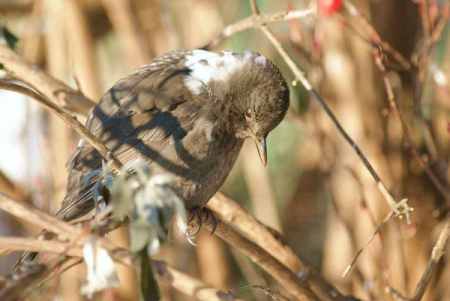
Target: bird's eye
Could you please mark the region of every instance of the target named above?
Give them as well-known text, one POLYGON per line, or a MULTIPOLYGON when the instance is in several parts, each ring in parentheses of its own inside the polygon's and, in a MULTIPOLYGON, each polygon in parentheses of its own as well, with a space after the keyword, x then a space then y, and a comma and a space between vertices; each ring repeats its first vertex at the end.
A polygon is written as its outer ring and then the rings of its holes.
POLYGON ((248 120, 252 119, 252 111, 253 110, 249 109, 245 112, 244 116, 245 114, 245 119, 248 120))

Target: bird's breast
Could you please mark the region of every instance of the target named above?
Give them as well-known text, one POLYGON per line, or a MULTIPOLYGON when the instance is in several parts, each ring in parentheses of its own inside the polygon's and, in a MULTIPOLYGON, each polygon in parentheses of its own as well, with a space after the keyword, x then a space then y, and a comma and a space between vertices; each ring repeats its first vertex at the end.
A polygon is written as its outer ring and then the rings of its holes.
POLYGON ((177 176, 176 189, 183 198, 187 207, 190 208, 204 205, 220 188, 224 182, 234 164, 242 146, 242 140, 238 139, 222 130, 220 124, 210 120, 199 118, 195 124, 181 140, 175 141, 175 147, 177 160, 182 164, 186 172, 177 176))

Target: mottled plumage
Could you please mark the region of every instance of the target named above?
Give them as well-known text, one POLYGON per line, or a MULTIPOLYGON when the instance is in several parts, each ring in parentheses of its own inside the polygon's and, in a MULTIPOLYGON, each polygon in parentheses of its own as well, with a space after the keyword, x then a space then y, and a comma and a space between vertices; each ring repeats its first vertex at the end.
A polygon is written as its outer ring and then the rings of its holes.
MULTIPOLYGON (((231 169, 246 138, 253 138, 257 143, 261 157, 265 163, 265 137, 283 118, 288 107, 288 88, 277 67, 264 57, 256 53, 248 52, 241 54, 226 52, 215 53, 202 50, 172 52, 162 56, 116 83, 102 98, 89 117, 87 124, 88 129, 102 141, 123 164, 138 158, 144 158, 155 172, 167 172, 175 177, 174 189, 184 201, 187 208, 202 206, 219 189, 231 169)), ((93 193, 96 180, 95 171, 102 169, 102 157, 87 142, 81 141, 69 165, 69 176, 67 194, 57 215, 68 221, 83 215, 94 208, 93 193)))

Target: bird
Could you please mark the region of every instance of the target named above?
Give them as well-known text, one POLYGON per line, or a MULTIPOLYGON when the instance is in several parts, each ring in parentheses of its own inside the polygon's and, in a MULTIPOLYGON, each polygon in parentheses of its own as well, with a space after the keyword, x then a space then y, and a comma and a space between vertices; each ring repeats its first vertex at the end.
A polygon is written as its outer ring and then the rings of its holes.
MULTIPOLYGON (((249 138, 254 141, 262 164, 267 165, 267 136, 283 119, 289 107, 289 91, 288 86, 278 67, 267 58, 257 52, 247 51, 240 53, 229 51, 216 52, 199 49, 173 51, 158 57, 132 74, 120 80, 107 91, 94 108, 87 120, 86 126, 110 151, 120 162, 125 163, 140 159, 148 163, 155 173, 169 173, 174 179, 172 188, 183 201, 187 209, 202 207, 220 189, 236 160, 244 141, 249 138)), ((83 216, 95 207, 95 190, 104 158, 82 138, 68 166, 69 170, 67 192, 57 216, 66 221, 83 216)))
MULTIPOLYGON (((201 49, 172 51, 162 55, 117 82, 104 94, 88 116, 86 123, 87 129, 106 146, 112 156, 125 165, 132 165, 134 161, 146 162, 154 175, 170 175, 170 188, 182 201, 186 209, 193 211, 204 206, 207 202, 220 188, 231 170, 246 139, 254 140, 262 164, 267 165, 267 136, 283 119, 289 107, 289 91, 288 86, 278 67, 263 55, 252 51, 237 52, 225 51, 215 52, 201 49)), ((110 192, 102 182, 105 158, 87 141, 81 138, 68 164, 68 177, 66 193, 60 208, 55 214, 60 219, 70 222, 94 212, 98 202, 98 195, 108 203, 110 192)), ((23 263, 33 263, 38 253, 25 252, 15 267, 16 271, 24 267, 23 263)), ((45 231, 40 236, 44 239, 52 239, 54 235, 45 231)))

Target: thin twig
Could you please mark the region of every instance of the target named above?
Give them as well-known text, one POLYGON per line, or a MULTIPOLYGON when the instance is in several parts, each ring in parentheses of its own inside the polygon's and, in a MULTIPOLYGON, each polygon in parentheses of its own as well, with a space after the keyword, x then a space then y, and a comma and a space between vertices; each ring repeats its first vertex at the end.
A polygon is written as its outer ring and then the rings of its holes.
POLYGON ((386 187, 384 183, 358 145, 354 141, 344 129, 331 109, 325 101, 312 86, 306 77, 305 73, 297 66, 284 49, 281 44, 267 26, 262 25, 260 28, 279 53, 280 55, 285 61, 293 73, 297 80, 299 80, 313 99, 319 103, 330 118, 340 133, 356 153, 376 183, 378 189, 388 204, 390 208, 394 211, 395 215, 401 218, 406 217, 407 223, 410 223, 410 214, 412 210, 407 203, 408 199, 403 199, 398 202, 396 201, 386 187))
POLYGON ((386 287, 386 291, 390 296, 391 294, 392 299, 396 301, 410 301, 407 297, 403 296, 399 291, 390 286, 388 286, 386 287))
POLYGON ((62 82, 50 76, 36 67, 28 63, 21 57, 5 45, 0 45, 0 62, 9 73, 22 80, 47 97, 51 102, 60 106, 70 111, 86 115, 95 104, 95 103, 90 100, 79 92, 69 87, 62 82))
POLYGON ((252 12, 255 15, 260 15, 260 11, 256 2, 258 0, 250 0, 250 4, 252 12))
MULTIPOLYGON (((348 13, 359 20, 363 28, 365 28, 367 32, 368 40, 375 46, 388 54, 400 64, 404 69, 409 70, 411 69, 412 65, 409 59, 406 58, 399 52, 394 48, 387 42, 382 39, 380 35, 376 30, 371 24, 366 16, 358 10, 356 6, 350 1, 344 1, 344 6, 348 13)), ((347 21, 345 24, 350 27, 354 30, 359 33, 355 28, 350 26, 350 25, 347 21)), ((358 36, 362 38, 362 35, 358 34, 358 36)), ((363 39, 365 42, 366 40, 364 37, 363 39)))
POLYGON ((200 48, 208 49, 212 49, 218 46, 220 42, 229 37, 237 33, 250 29, 256 28, 261 25, 296 19, 306 18, 307 17, 314 16, 316 12, 314 7, 302 10, 282 11, 271 14, 259 14, 258 16, 252 15, 235 23, 231 24, 227 26, 215 37, 206 45, 200 48))
POLYGON ((84 139, 94 147, 105 159, 107 161, 111 160, 112 166, 118 170, 122 167, 122 163, 112 155, 112 154, 103 143, 86 128, 76 117, 72 115, 70 111, 50 101, 43 95, 31 89, 13 81, 4 80, 0 80, 0 89, 3 89, 20 93, 28 96, 34 99, 58 116, 72 128, 84 139))
POLYGON ((390 107, 398 118, 400 122, 403 132, 414 157, 418 162, 424 170, 427 175, 430 179, 433 184, 438 190, 448 203, 446 204, 450 204, 450 197, 448 189, 442 184, 438 178, 430 168, 428 164, 424 161, 420 155, 418 150, 413 141, 409 127, 400 111, 394 92, 392 85, 388 77, 387 70, 382 60, 382 56, 379 52, 375 52, 374 57, 375 63, 378 68, 382 74, 383 78, 383 82, 385 89, 388 101, 390 107))
POLYGON ((419 10, 421 18, 422 24, 422 29, 424 36, 425 41, 429 41, 432 31, 432 26, 430 18, 429 9, 429 4, 428 0, 423 0, 419 2, 419 10))
MULTIPOLYGON (((62 242, 51 240, 45 240, 30 238, 4 237, 0 237, 0 249, 16 250, 56 253, 66 256, 82 257, 82 253, 81 246, 84 242, 77 239, 82 231, 71 225, 30 206, 23 205, 0 193, 0 209, 19 217, 40 227, 56 233, 62 237, 68 238, 69 242, 62 242)), ((206 286, 204 283, 165 265, 163 270, 160 262, 156 262, 159 268, 158 272, 160 276, 168 276, 172 281, 170 282, 173 287, 188 295, 193 296, 201 300, 222 300, 219 296, 227 296, 228 300, 237 300, 230 294, 211 287, 206 286)), ((127 265, 132 265, 133 257, 131 253, 125 249, 119 248, 112 244, 104 238, 99 238, 103 245, 112 255, 114 259, 127 265)), ((40 271, 38 276, 42 276, 52 272, 43 273, 40 271)), ((39 279, 34 279, 33 283, 39 282, 39 279)), ((1 290, 0 296, 7 292, 1 290)), ((59 262, 62 260, 58 259, 55 261, 59 262)), ((27 289, 23 287, 23 292, 27 289)))
POLYGON ((358 250, 355 254, 349 265, 347 266, 342 275, 343 277, 347 277, 352 270, 360 256, 363 252, 370 244, 373 240, 380 232, 382 228, 393 216, 394 215, 392 211, 384 218, 384 220, 379 224, 378 224, 375 230, 369 238, 365 245, 358 249, 358 250))
POLYGON ((432 251, 431 256, 427 264, 427 266, 418 283, 416 287, 414 295, 411 299, 411 301, 419 301, 421 300, 430 281, 434 271, 436 268, 439 261, 444 254, 447 246, 450 233, 450 218, 447 218, 443 228, 434 246, 432 251))
POLYGON ((15 199, 26 202, 30 199, 30 193, 23 187, 17 183, 15 182, 9 177, 1 170, 0 171, 0 191, 12 196, 15 199))

